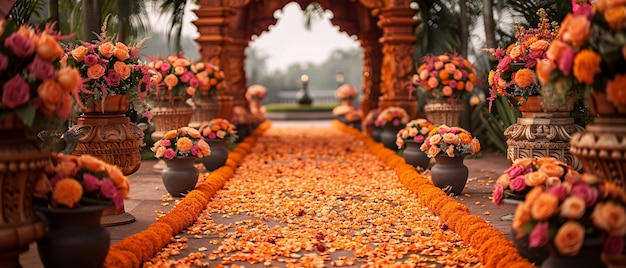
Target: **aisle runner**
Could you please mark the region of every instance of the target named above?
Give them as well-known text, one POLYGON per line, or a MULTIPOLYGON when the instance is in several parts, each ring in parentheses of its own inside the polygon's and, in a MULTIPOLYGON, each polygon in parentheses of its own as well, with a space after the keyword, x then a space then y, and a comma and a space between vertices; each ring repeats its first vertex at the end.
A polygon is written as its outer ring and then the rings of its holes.
POLYGON ((193 225, 176 237, 176 242, 168 245, 156 256, 144 263, 144 267, 167 267, 180 264, 217 267, 263 267, 267 266, 290 267, 329 267, 333 266, 376 267, 399 263, 424 266, 480 266, 476 250, 469 248, 460 236, 440 225, 439 218, 420 205, 415 195, 404 188, 394 171, 368 152, 361 142, 335 128, 297 129, 271 128, 259 139, 235 174, 208 204, 207 208, 193 225))

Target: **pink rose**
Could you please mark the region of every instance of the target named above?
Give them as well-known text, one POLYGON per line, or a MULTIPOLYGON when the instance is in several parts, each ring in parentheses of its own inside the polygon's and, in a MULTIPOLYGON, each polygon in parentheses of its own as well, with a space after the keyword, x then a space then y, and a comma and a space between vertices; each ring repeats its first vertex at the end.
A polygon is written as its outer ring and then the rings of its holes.
POLYGON ((105 78, 109 86, 116 87, 120 85, 120 79, 121 79, 119 74, 113 70, 110 70, 108 73, 107 77, 105 78))
POLYGON ((38 56, 35 56, 33 60, 28 66, 28 70, 35 75, 38 79, 43 80, 50 80, 55 78, 55 71, 54 66, 50 63, 44 60, 38 56))
POLYGON ((529 247, 533 248, 534 247, 540 247, 545 245, 548 241, 549 223, 547 222, 539 222, 535 227, 530 233, 529 236, 529 247))
POLYGON ((610 255, 617 255, 621 253, 624 248, 624 237, 622 236, 608 236, 603 238, 603 253, 610 255))
POLYGON ((552 194, 556 196, 560 203, 561 202, 568 196, 567 188, 565 185, 561 184, 559 185, 558 185, 548 189, 547 192, 552 194))
POLYGON ((35 50, 35 44, 25 36, 21 34, 17 33, 13 33, 13 34, 6 38, 4 44, 7 49, 12 52, 17 56, 21 58, 25 58, 33 54, 35 50))
POLYGON ((0 53, 0 74, 7 68, 8 64, 8 59, 4 54, 0 53))
POLYGON ((117 194, 113 196, 112 200, 114 204, 116 211, 118 211, 123 210, 124 206, 123 199, 122 193, 121 195, 119 192, 116 192, 117 194))
POLYGON ((418 143, 423 143, 424 141, 424 136, 420 135, 418 135, 414 137, 414 141, 418 143))
POLYGON ((195 77, 194 74, 188 71, 186 72, 184 72, 180 77, 180 81, 182 81, 184 83, 189 83, 191 79, 195 77))
POLYGON ((217 137, 215 133, 216 132, 211 132, 206 136, 210 139, 215 139, 217 137))
POLYGON ((201 82, 196 78, 195 77, 189 81, 191 87, 197 88, 201 86, 201 82))
POLYGON ((505 57, 501 59, 497 67, 497 69, 499 69, 506 72, 507 71, 511 70, 510 69, 511 58, 509 56, 505 56, 505 57))
POLYGON ((99 62, 99 58, 95 55, 93 54, 89 54, 84 57, 84 61, 87 66, 91 66, 97 64, 99 62))
POLYGON ((494 190, 492 194, 492 202, 497 205, 499 206, 502 205, 503 193, 504 192, 503 189, 502 185, 498 184, 496 184, 494 188, 494 190))
POLYGON ((169 148, 164 152, 164 157, 168 159, 173 159, 176 155, 175 151, 173 149, 169 148))
POLYGON ((585 200, 585 206, 588 207, 593 207, 598 197, 598 193, 597 189, 591 187, 585 183, 576 183, 572 185, 571 194, 573 196, 577 196, 585 200))
POLYGON ((568 46, 564 46, 559 58, 556 59, 558 67, 565 75, 569 75, 572 68, 573 60, 575 53, 574 49, 572 47, 568 46))
POLYGON ((92 192, 97 191, 100 187, 101 183, 99 179, 96 177, 90 174, 83 174, 83 178, 85 190, 88 192, 92 192))
POLYGON ((524 191, 522 190, 526 189, 526 185, 524 181, 524 177, 520 175, 512 179, 509 186, 511 190, 519 192, 524 191))
POLYGON ((103 179, 101 182, 100 188, 102 196, 106 198, 111 199, 117 194, 119 194, 116 187, 110 179, 103 179))
POLYGON ((191 153, 194 155, 199 156, 197 157, 202 157, 202 153, 200 149, 197 145, 193 145, 191 149, 191 153))
POLYGON ((514 178, 520 175, 522 175, 526 173, 526 168, 520 165, 514 165, 516 166, 511 166, 511 167, 504 171, 504 173, 506 173, 512 178, 514 178))
POLYGON ((30 90, 29 86, 22 78, 19 74, 14 76, 10 79, 3 85, 2 102, 5 105, 10 109, 13 109, 22 105, 26 103, 31 99, 30 90))
POLYGON ((168 147, 166 146, 171 146, 171 141, 168 139, 163 139, 165 140, 161 140, 160 145, 161 146, 168 147))
POLYGON ((164 62, 160 67, 160 71, 163 73, 165 73, 169 71, 171 67, 172 66, 168 63, 166 63, 164 62))

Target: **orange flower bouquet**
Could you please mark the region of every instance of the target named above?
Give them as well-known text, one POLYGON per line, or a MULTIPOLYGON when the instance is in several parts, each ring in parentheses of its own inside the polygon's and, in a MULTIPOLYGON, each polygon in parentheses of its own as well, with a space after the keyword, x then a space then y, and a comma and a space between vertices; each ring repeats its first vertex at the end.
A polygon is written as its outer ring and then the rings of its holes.
POLYGON ((528 192, 534 187, 539 187, 550 188, 559 184, 569 175, 575 171, 566 164, 552 157, 541 157, 539 158, 523 158, 515 160, 511 167, 504 171, 496 181, 492 197, 492 202, 497 205, 502 205, 502 199, 524 200, 528 192))
POLYGON ((248 88, 245 94, 246 99, 250 101, 254 100, 261 101, 267 96, 267 90, 264 86, 260 85, 253 85, 249 87, 248 88))
POLYGON ((429 158, 432 158, 439 154, 446 155, 450 157, 453 157, 461 155, 472 155, 477 154, 480 150, 480 144, 478 139, 474 138, 469 131, 459 127, 449 127, 445 125, 440 125, 442 126, 435 127, 430 131, 428 136, 420 147, 421 150, 426 153, 429 158))
MULTIPOLYGON (((623 11, 626 7, 625 1, 617 1, 601 0, 593 4, 593 8, 575 8, 573 12, 567 15, 561 24, 557 39, 553 41, 547 51, 547 59, 538 61, 537 68, 537 75, 543 87, 542 96, 548 99, 550 103, 556 106, 564 104, 571 98, 586 98, 592 92, 605 93, 608 101, 619 106, 626 104, 626 95, 624 91, 626 84, 626 58, 623 48, 626 44, 625 29, 626 18, 623 11)), ((580 7, 576 3, 574 7, 580 7)))
POLYGON ((549 244, 561 255, 572 256, 579 254, 584 242, 594 238, 600 240, 602 244, 602 252, 607 255, 620 255, 624 247, 624 237, 626 233, 626 193, 620 188, 611 182, 605 181, 591 174, 580 174, 573 172, 560 184, 546 190, 542 187, 534 187, 526 196, 526 200, 519 204, 515 212, 512 227, 517 233, 518 238, 529 236, 529 247, 539 247, 549 244))
POLYGON ((192 73, 196 74, 196 77, 200 83, 199 88, 204 91, 208 91, 210 96, 219 95, 224 95, 226 90, 224 75, 223 73, 217 66, 199 61, 191 64, 190 69, 192 73))
POLYGON ((219 139, 220 140, 226 140, 231 142, 237 139, 235 125, 231 124, 228 120, 220 118, 215 118, 210 121, 203 122, 199 128, 200 133, 204 139, 213 140, 219 139))
POLYGON ((549 45, 556 37, 556 32, 555 25, 551 24, 544 9, 540 9, 537 13, 541 18, 537 28, 525 29, 520 23, 516 24, 516 34, 517 42, 509 46, 505 49, 499 48, 487 50, 497 59, 498 63, 496 70, 490 70, 488 81, 490 86, 490 95, 489 100, 492 101, 498 96, 507 97, 512 105, 518 105, 517 101, 512 100, 513 97, 522 97, 526 99, 530 96, 534 96, 539 95, 540 87, 535 74, 535 68, 538 60, 546 59, 546 51, 549 45))
POLYGON ((376 125, 376 121, 380 113, 380 109, 379 108, 375 108, 375 109, 370 110, 364 119, 364 126, 367 127, 375 127, 376 125))
POLYGON ((404 147, 406 139, 411 139, 418 143, 423 143, 428 135, 435 127, 431 122, 425 119, 419 118, 421 119, 415 119, 406 124, 406 127, 398 131, 397 135, 396 144, 398 147, 398 149, 402 149, 404 147))
POLYGON ((461 56, 457 54, 452 54, 446 53, 438 56, 424 56, 421 61, 422 63, 418 68, 417 73, 413 78, 413 84, 417 84, 420 90, 427 93, 428 97, 432 99, 446 99, 455 102, 459 102, 471 93, 477 81, 476 72, 472 64, 461 56))
POLYGON ((78 156, 59 154, 52 154, 52 160, 45 171, 45 175, 38 181, 34 195, 36 198, 35 203, 40 203, 48 207, 59 207, 72 208, 93 205, 115 206, 117 210, 123 209, 123 199, 127 198, 130 187, 129 180, 123 173, 119 167, 107 163, 91 155, 84 155, 78 156))
POLYGON ((94 42, 84 42, 76 44, 69 44, 67 52, 64 58, 67 65, 79 69, 82 82, 76 102, 81 108, 85 109, 85 104, 90 104, 99 101, 104 102, 106 97, 120 94, 128 96, 128 100, 136 106, 144 106, 143 100, 152 86, 151 77, 147 66, 140 62, 139 58, 144 40, 132 45, 127 45, 106 34, 106 20, 101 33, 94 42))
POLYGON ((172 159, 176 157, 182 157, 193 156, 200 158, 210 155, 211 151, 209 146, 198 130, 190 127, 182 127, 175 130, 171 130, 165 133, 162 139, 156 141, 151 149, 157 158, 172 159))
POLYGON ((185 100, 194 96, 197 89, 206 86, 201 82, 206 79, 202 76, 205 74, 200 74, 198 79, 199 69, 195 67, 193 69, 194 64, 180 52, 180 53, 168 56, 166 59, 156 58, 151 60, 148 65, 152 81, 157 85, 153 94, 156 100, 166 100, 170 102, 185 100))
POLYGON ((31 129, 36 133, 40 130, 49 128, 53 125, 59 125, 68 117, 72 110, 72 95, 76 95, 80 81, 80 74, 75 68, 62 65, 59 61, 64 52, 58 41, 63 38, 48 25, 39 30, 31 26, 17 26, 13 20, 5 21, 0 19, 0 125, 8 125, 19 124, 31 129))
POLYGON ((383 109, 377 117, 375 122, 375 126, 380 127, 384 126, 388 124, 396 126, 404 125, 408 123, 410 119, 408 114, 403 108, 399 107, 392 107, 394 106, 383 109))

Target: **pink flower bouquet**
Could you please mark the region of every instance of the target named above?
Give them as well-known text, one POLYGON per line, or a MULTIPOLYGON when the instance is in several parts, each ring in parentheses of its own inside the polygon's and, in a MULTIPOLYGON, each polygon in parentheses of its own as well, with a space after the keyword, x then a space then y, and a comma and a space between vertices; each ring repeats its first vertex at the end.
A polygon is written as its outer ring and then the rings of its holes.
POLYGON ((439 154, 446 155, 450 157, 455 157, 461 155, 472 155, 478 153, 480 150, 480 144, 478 139, 472 137, 471 132, 459 127, 449 127, 445 125, 441 125, 432 129, 422 145, 420 147, 421 150, 426 153, 429 158, 432 158, 439 154))
POLYGON ((248 88, 245 94, 246 99, 250 101, 251 100, 256 100, 261 101, 265 98, 267 94, 267 90, 264 86, 260 85, 253 85, 249 87, 248 88))
POLYGON ((194 156, 200 158, 210 155, 211 151, 208 144, 201 135, 199 131, 196 129, 188 127, 182 127, 176 130, 171 130, 165 133, 162 139, 156 141, 151 149, 157 158, 172 159, 176 157, 181 157, 194 156))
POLYGON ((380 112, 380 113, 377 117, 375 122, 375 126, 380 127, 390 124, 394 126, 398 126, 403 125, 408 123, 410 119, 408 114, 403 108, 399 107, 388 107, 380 112))
POLYGON ((397 132, 396 146, 400 149, 404 147, 405 141, 407 139, 411 139, 418 143, 423 143, 430 132, 430 131, 436 127, 432 123, 425 119, 419 118, 421 119, 415 119, 406 124, 406 127, 397 132))
POLYGON ((224 75, 222 71, 216 66, 211 64, 202 62, 191 63, 190 68, 191 72, 195 74, 200 83, 200 89, 204 91, 209 91, 209 95, 224 95, 226 90, 224 75))
POLYGON ((452 54, 447 53, 437 56, 424 56, 421 61, 421 65, 418 68, 417 73, 413 78, 413 84, 417 84, 420 90, 426 92, 431 99, 444 99, 458 102, 472 92, 475 84, 477 83, 476 72, 472 64, 461 56, 457 54, 452 54))
POLYGON ((202 123, 199 129, 200 134, 206 139, 211 140, 223 140, 234 141, 237 137, 235 129, 235 125, 231 124, 228 120, 220 118, 215 118, 210 121, 206 122, 206 121, 202 123))
POLYGON ((337 99, 344 100, 351 100, 355 98, 356 98, 357 93, 357 89, 353 86, 352 85, 344 84, 339 87, 335 92, 335 96, 337 99))
POLYGON ((152 76, 152 81, 157 85, 154 94, 154 98, 158 100, 166 100, 172 102, 179 100, 184 100, 193 96, 198 88, 204 87, 202 75, 198 73, 199 69, 194 66, 192 61, 185 57, 182 52, 178 54, 168 56, 167 59, 153 59, 148 63, 149 71, 152 76), (198 76, 202 77, 199 80, 198 76))

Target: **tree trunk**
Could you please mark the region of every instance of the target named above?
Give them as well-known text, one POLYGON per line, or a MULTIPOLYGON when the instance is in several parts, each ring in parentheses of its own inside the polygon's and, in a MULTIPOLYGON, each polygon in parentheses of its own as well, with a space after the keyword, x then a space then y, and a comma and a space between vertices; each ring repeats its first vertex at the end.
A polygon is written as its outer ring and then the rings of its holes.
POLYGON ((49 0, 48 5, 48 10, 49 16, 51 20, 54 24, 53 28, 58 31, 59 29, 59 9, 58 11, 59 5, 58 0, 49 0))
MULTIPOLYGON (((495 22, 493 14, 493 0, 482 0, 483 4, 483 21, 486 40, 486 48, 496 48, 495 31, 495 22)), ((491 54, 490 59, 495 60, 491 54)))
POLYGON ((465 58, 467 58, 468 53, 469 31, 468 15, 467 8, 467 0, 460 0, 459 3, 460 7, 460 11, 459 20, 460 20, 459 27, 460 49, 459 53, 465 58))
POLYGON ((83 10, 83 35, 82 39, 89 42, 95 39, 96 37, 93 33, 100 33, 100 10, 98 9, 99 5, 99 0, 82 0, 83 10))

